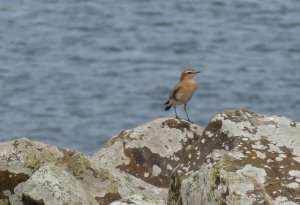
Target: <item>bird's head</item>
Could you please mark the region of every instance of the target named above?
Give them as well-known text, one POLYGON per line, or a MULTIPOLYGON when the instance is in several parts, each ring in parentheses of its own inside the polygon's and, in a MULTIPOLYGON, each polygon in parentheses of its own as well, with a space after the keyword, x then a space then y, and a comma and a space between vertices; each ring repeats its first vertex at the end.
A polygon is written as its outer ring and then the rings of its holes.
POLYGON ((189 68, 187 69, 186 69, 182 72, 181 76, 181 80, 186 79, 191 79, 197 74, 201 72, 202 71, 196 71, 195 69, 189 68))

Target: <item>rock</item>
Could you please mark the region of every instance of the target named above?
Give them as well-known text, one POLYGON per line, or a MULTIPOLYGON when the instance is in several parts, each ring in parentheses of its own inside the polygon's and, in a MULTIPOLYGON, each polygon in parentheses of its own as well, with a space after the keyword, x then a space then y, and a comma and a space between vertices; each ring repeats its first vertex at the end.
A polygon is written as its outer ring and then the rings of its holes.
POLYGON ((84 204, 94 205, 98 204, 94 197, 93 197, 85 190, 80 182, 70 173, 63 169, 53 165, 46 165, 37 170, 25 183, 23 190, 23 201, 25 205, 40 204, 53 205, 84 204))
POLYGON ((195 140, 201 135, 203 129, 186 121, 173 119, 158 119, 151 122, 131 130, 125 130, 109 141, 93 156, 93 160, 99 168, 106 169, 118 176, 124 182, 129 181, 135 183, 119 183, 119 191, 122 199, 115 204, 125 204, 130 202, 140 204, 150 204, 161 205, 166 204, 167 194, 167 188, 169 185, 169 178, 173 169, 177 165, 182 154, 186 149, 190 149, 195 140), (124 174, 128 180, 123 180, 124 174))
POLYGON ((112 202, 111 205, 162 205, 166 204, 166 200, 162 199, 158 200, 146 198, 144 196, 138 195, 132 195, 128 197, 120 200, 118 201, 112 202))
POLYGON ((125 130, 109 141, 93 156, 93 160, 103 169, 112 170, 116 169, 127 173, 155 186, 165 188, 169 187, 169 179, 173 169, 177 166, 181 157, 186 150, 189 150, 202 133, 203 129, 200 127, 187 121, 174 119, 158 119, 144 125, 131 130, 125 130))
POLYGON ((0 193, 0 198, 9 199, 12 204, 22 204, 22 189, 20 189, 29 178, 40 168, 46 165, 52 164, 65 170, 72 174, 82 185, 84 189, 101 204, 108 203, 122 198, 121 197, 118 192, 117 187, 118 176, 114 176, 108 171, 96 167, 89 157, 83 155, 83 154, 66 149, 56 147, 39 142, 29 140, 25 138, 15 140, 0 143, 0 193), (5 196, 1 194, 8 191, 12 194, 9 196, 5 196))
POLYGON ((154 204, 159 205, 166 204, 168 182, 172 169, 176 166, 185 149, 190 149, 195 140, 201 135, 202 129, 185 121, 181 121, 173 119, 159 119, 137 128, 124 131, 118 136, 109 141, 102 149, 91 158, 75 151, 56 147, 24 138, 0 143, 0 197, 3 203, 9 201, 12 205, 31 204, 53 204, 62 203, 70 198, 74 199, 68 203, 94 204, 95 200, 99 204, 108 204, 114 201, 118 203, 126 203, 130 201, 138 203, 142 201, 146 204, 154 204))
POLYGON ((283 117, 273 116, 264 116, 245 110, 227 110, 215 116, 204 130, 196 125, 183 120, 169 119, 158 119, 133 129, 124 131, 106 143, 94 156, 90 157, 74 151, 53 146, 23 138, 0 143, 0 204, 10 205, 44 204, 80 204, 84 205, 103 204, 121 205, 132 204, 159 205, 216 204, 273 204, 300 204, 300 124, 283 117))
POLYGON ((196 141, 191 149, 186 152, 185 157, 182 158, 172 176, 168 199, 168 205, 179 204, 262 204, 265 202, 271 204, 272 200, 276 204, 300 204, 300 190, 299 186, 300 180, 300 124, 292 121, 284 117, 260 115, 246 110, 228 110, 219 114, 211 120, 201 137, 196 141))

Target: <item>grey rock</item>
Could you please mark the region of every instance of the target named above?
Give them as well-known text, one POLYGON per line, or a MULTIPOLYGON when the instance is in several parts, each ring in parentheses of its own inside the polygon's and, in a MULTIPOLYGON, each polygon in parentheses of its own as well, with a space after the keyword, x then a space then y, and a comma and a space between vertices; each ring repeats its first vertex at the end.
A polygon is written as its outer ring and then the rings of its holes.
POLYGON ((152 204, 161 205, 166 204, 168 185, 169 187, 169 178, 173 170, 177 165, 183 152, 191 148, 193 143, 201 134, 203 130, 202 128, 183 120, 169 119, 158 119, 131 130, 126 130, 122 132, 117 136, 108 141, 93 157, 93 161, 97 164, 97 167, 108 170, 118 176, 119 183, 118 189, 122 198, 117 204, 122 204, 132 202, 139 204, 152 204))
POLYGON ((168 199, 168 204, 248 204, 260 204, 267 201, 257 184, 262 185, 274 204, 300 204, 300 198, 299 178, 300 168, 300 124, 292 121, 284 117, 260 115, 246 110, 228 110, 219 114, 211 120, 207 127, 200 138, 186 154, 177 167, 173 174, 168 199))
POLYGON ((134 129, 124 131, 118 136, 109 141, 103 148, 91 158, 80 153, 71 150, 60 148, 24 138, 4 142, 0 142, 0 193, 7 193, 3 198, 4 202, 8 202, 13 205, 20 205, 33 203, 42 204, 58 203, 59 199, 63 199, 67 201, 68 196, 83 204, 93 204, 96 200, 98 204, 108 204, 112 202, 123 203, 126 201, 144 201, 144 203, 161 205, 166 203, 169 178, 173 168, 177 165, 182 154, 186 149, 190 149, 195 140, 200 136, 203 129, 189 123, 189 122, 170 119, 159 119, 134 129), (52 185, 47 182, 53 180, 58 183, 52 185), (74 192, 77 196, 72 196, 69 192, 74 192), (62 189, 54 191, 58 186, 62 189))
POLYGON ((7 191, 11 191, 11 196, 4 196, 1 198, 9 199, 12 205, 22 204, 22 193, 20 193, 20 189, 16 189, 29 179, 39 168, 50 164, 62 168, 70 173, 82 184, 83 188, 89 192, 100 204, 108 203, 121 198, 118 192, 116 183, 117 181, 117 176, 112 175, 111 173, 100 168, 95 168, 94 164, 89 157, 74 151, 57 147, 39 142, 29 140, 25 138, 0 143, 0 193, 7 191))
POLYGON ((202 134, 203 128, 184 120, 161 118, 131 130, 125 130, 105 144, 93 157, 93 159, 101 168, 111 170, 116 169, 127 173, 148 183, 158 187, 167 188, 169 185, 169 179, 173 169, 176 167, 185 151, 190 149, 194 143, 202 134))
POLYGON ((152 199, 148 197, 149 198, 139 195, 132 195, 128 197, 111 203, 111 205, 162 205, 166 204, 166 200, 164 199, 152 199))
POLYGON ((215 116, 204 130, 196 125, 183 120, 169 119, 158 119, 133 129, 124 131, 110 140, 92 157, 70 150, 56 147, 24 138, 0 143, 0 204, 22 205, 35 204, 109 204, 115 205, 138 204, 152 205, 177 204, 185 205, 190 204, 261 204, 269 199, 275 204, 300 204, 300 124, 283 117, 261 115, 245 110, 227 110, 215 116))
POLYGON ((54 205, 66 205, 71 204, 94 205, 98 204, 94 197, 90 195, 81 183, 70 173, 65 170, 54 165, 46 165, 37 170, 25 183, 23 190, 23 194, 22 198, 25 205, 37 204, 54 205))

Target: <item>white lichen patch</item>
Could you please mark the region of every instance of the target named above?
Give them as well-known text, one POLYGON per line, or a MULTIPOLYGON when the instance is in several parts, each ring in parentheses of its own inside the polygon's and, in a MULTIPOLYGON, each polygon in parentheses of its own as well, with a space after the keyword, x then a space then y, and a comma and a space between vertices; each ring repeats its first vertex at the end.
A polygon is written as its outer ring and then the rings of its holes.
POLYGON ((299 184, 295 182, 291 182, 293 183, 290 183, 286 186, 289 188, 290 188, 294 189, 299 188, 299 184))
POLYGON ((279 157, 284 158, 288 157, 284 154, 280 154, 279 157))
POLYGON ((266 154, 262 152, 258 151, 255 151, 256 154, 258 158, 265 159, 266 158, 266 154))
POLYGON ((169 163, 167 166, 168 171, 169 170, 173 170, 173 168, 169 163))
POLYGON ((159 176, 161 173, 161 168, 156 165, 153 165, 152 172, 152 176, 159 176))
POLYGON ((171 159, 175 161, 179 161, 179 158, 175 156, 172 156, 171 159))
POLYGON ((166 204, 165 200, 159 199, 148 198, 147 196, 143 195, 141 195, 135 194, 130 196, 120 199, 122 200, 115 201, 109 204, 112 205, 135 205, 139 204, 152 205, 164 205, 166 204))
POLYGON ((290 170, 289 173, 290 176, 296 177, 300 177, 300 170, 290 170))
POLYGON ((248 176, 257 178, 259 182, 263 184, 265 181, 265 177, 266 179, 267 174, 265 170, 266 169, 254 167, 252 165, 248 164, 247 165, 243 167, 243 168, 236 171, 237 174, 241 174, 243 176, 248 176))
MULTIPOLYGON (((258 116, 260 115, 253 116, 252 115, 253 119, 248 121, 241 121, 237 122, 235 121, 231 121, 228 117, 219 115, 218 117, 222 122, 222 130, 227 130, 230 136, 243 136, 242 140, 243 139, 247 138, 258 141, 261 140, 262 135, 269 141, 270 151, 275 151, 273 152, 281 153, 280 147, 285 147, 294 148, 293 154, 299 157, 300 155, 300 139, 299 137, 300 127, 294 127, 293 129, 289 128, 292 121, 284 117, 272 116, 258 116), (252 134, 246 130, 252 130, 253 126, 250 123, 251 121, 255 122, 256 133, 252 134)), ((243 112, 244 116, 247 112, 243 112)), ((296 159, 299 160, 299 158, 296 159)))
MULTIPOLYGON (((206 135, 210 138, 213 137, 214 134, 210 131, 206 131, 205 134, 206 135)), ((204 139, 204 142, 202 142, 202 139, 201 142, 204 143, 205 141, 204 139)))
POLYGON ((189 167, 184 167, 182 168, 186 173, 189 169, 189 167))
POLYGON ((267 147, 259 143, 261 142, 257 141, 256 142, 253 146, 252 144, 252 148, 254 149, 261 150, 263 150, 267 149, 267 147))
POLYGON ((237 123, 237 122, 232 121, 229 119, 223 119, 222 122, 223 120, 221 131, 225 133, 229 133, 227 134, 229 137, 240 136, 244 136, 243 140, 247 141, 248 139, 252 134, 250 134, 247 130, 246 132, 247 128, 249 130, 255 129, 254 128, 250 123, 249 121, 242 121, 237 123))
POLYGON ((54 204, 61 205, 67 202, 71 204, 81 203, 84 204, 91 204, 95 205, 98 204, 96 200, 87 193, 80 182, 72 175, 66 171, 61 168, 50 165, 41 168, 33 174, 29 180, 25 182, 23 194, 29 196, 36 201, 43 200, 47 199, 47 204, 54 204))
MULTIPOLYGON (((289 172, 290 167, 297 167, 300 160, 300 140, 299 136, 300 130, 300 126, 294 126, 291 130, 291 123, 289 119, 275 116, 265 116, 244 110, 229 110, 215 116, 211 122, 212 133, 206 132, 207 137, 213 136, 214 141, 210 139, 211 143, 218 143, 218 147, 222 147, 223 151, 227 146, 234 149, 227 152, 227 154, 221 155, 221 159, 224 159, 224 165, 228 166, 224 171, 229 170, 235 175, 246 180, 241 182, 242 187, 236 186, 236 182, 231 184, 227 177, 222 177, 222 166, 217 166, 220 162, 206 156, 206 162, 199 171, 199 178, 190 177, 189 185, 182 183, 182 189, 187 189, 180 194, 183 204, 194 204, 198 203, 207 204, 214 200, 216 204, 220 204, 219 197, 226 193, 223 203, 230 204, 250 204, 263 203, 263 200, 258 192, 249 192, 246 190, 254 190, 254 184, 248 179, 254 177, 260 183, 275 191, 271 194, 282 195, 282 198, 276 198, 275 204, 294 204, 295 198, 298 193, 300 178, 295 177, 299 175, 298 170, 289 172), (286 188, 298 189, 288 193, 279 188, 286 188), (224 143, 226 138, 234 138, 232 141, 224 143), (231 161, 231 157, 238 158, 237 164, 235 164, 236 160, 231 161), (237 169, 246 163, 247 165, 234 172, 237 169), (191 197, 194 197, 195 201, 190 201, 191 197), (285 176, 288 171, 291 176, 285 176), (247 198, 251 200, 249 203, 246 202, 247 198), (248 183, 248 188, 244 188, 248 183), (218 126, 218 130, 214 129, 218 126), (218 138, 226 136, 222 139, 218 138), (277 188, 277 184, 281 186, 277 188), (220 124, 223 127, 219 128, 220 124), (223 134, 219 135, 220 131, 223 134)), ((205 143, 203 138, 200 144, 205 143)))
POLYGON ((102 165, 109 166, 117 166, 121 164, 128 164, 130 163, 130 159, 124 154, 124 150, 123 143, 120 141, 115 141, 113 145, 114 146, 106 147, 102 148, 94 157, 94 160, 100 162, 99 165, 104 166, 102 165))
MULTIPOLYGON (((198 135, 202 134, 202 128, 198 127, 191 127, 190 130, 184 130, 180 129, 180 123, 183 123, 178 120, 179 126, 178 124, 179 128, 168 127, 166 121, 171 119, 165 118, 161 118, 148 123, 144 125, 138 127, 132 130, 126 140, 126 146, 129 148, 146 147, 150 149, 152 153, 158 154, 162 157, 169 158, 179 151, 183 149, 184 145, 189 140, 195 137, 194 133, 196 132, 198 135), (139 136, 143 136, 142 140, 139 136), (164 145, 168 145, 167 147, 164 145)), ((123 139, 119 141, 123 141, 123 139)))
POLYGON ((251 183, 236 183, 238 184, 233 184, 231 185, 231 189, 235 191, 233 192, 238 195, 243 195, 243 193, 247 193, 247 192, 252 190, 254 189, 254 185, 251 183))
POLYGON ((284 160, 280 157, 276 157, 275 161, 276 160, 277 161, 281 161, 284 160))
MULTIPOLYGON (((300 163, 300 155, 296 157, 293 157, 293 159, 299 163, 300 163)), ((299 149, 300 149, 300 148, 299 147, 299 149)))
POLYGON ((148 178, 149 177, 149 173, 147 172, 145 172, 144 175, 145 178, 148 178))
POLYGON ((241 152, 235 151, 233 152, 229 152, 227 155, 230 157, 237 159, 241 159, 245 157, 245 155, 241 152))
POLYGON ((280 196, 276 198, 275 199, 275 204, 286 205, 297 205, 297 203, 293 202, 288 200, 287 197, 280 196))

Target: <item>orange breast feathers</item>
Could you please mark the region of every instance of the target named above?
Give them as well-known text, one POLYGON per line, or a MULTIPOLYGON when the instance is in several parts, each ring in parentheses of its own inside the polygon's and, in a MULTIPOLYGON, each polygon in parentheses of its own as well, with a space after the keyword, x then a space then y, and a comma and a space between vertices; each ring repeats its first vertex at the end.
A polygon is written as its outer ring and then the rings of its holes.
POLYGON ((177 102, 176 104, 184 104, 188 102, 192 97, 197 87, 196 82, 194 80, 190 79, 186 80, 181 81, 177 88, 178 88, 177 91, 174 96, 174 100, 178 101, 177 102))

